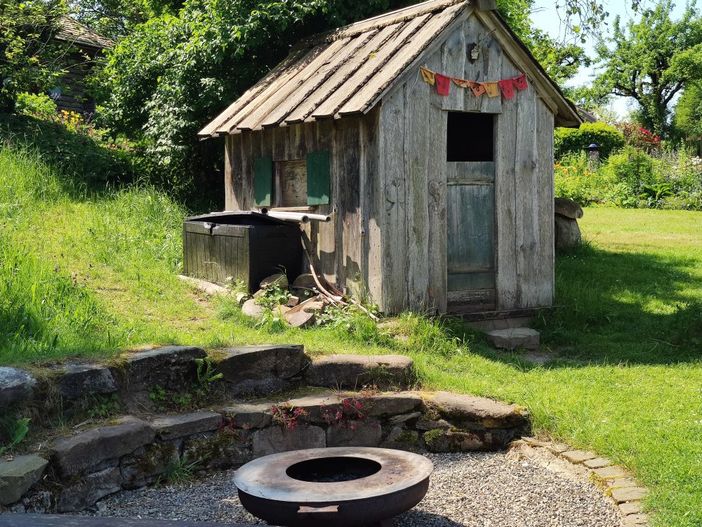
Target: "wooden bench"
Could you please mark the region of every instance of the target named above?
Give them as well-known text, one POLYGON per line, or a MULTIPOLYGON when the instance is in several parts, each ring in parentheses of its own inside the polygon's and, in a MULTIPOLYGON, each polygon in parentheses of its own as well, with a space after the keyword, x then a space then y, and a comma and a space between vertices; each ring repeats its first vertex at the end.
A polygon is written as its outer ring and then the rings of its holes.
POLYGON ((226 524, 206 522, 159 520, 151 519, 139 519, 108 517, 95 517, 60 515, 14 514, 0 514, 0 527, 251 527, 250 525, 238 524, 226 524))

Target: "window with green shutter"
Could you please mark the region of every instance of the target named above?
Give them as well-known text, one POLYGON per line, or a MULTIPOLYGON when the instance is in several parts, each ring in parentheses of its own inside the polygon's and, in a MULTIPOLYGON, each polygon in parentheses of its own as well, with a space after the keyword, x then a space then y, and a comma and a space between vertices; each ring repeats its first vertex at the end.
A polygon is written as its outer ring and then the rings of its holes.
POLYGON ((307 205, 318 205, 330 203, 331 174, 330 167, 330 156, 328 151, 309 152, 306 157, 307 173, 307 205))
POLYGON ((271 157, 263 157, 256 159, 254 165, 254 201, 257 206, 271 206, 271 197, 273 189, 273 161, 271 157))

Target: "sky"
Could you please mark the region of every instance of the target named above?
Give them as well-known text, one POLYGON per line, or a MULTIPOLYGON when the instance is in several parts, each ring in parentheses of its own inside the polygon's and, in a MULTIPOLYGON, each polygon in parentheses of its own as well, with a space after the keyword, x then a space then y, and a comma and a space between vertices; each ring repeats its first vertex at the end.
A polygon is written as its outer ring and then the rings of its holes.
MULTIPOLYGON (((562 39, 564 35, 564 28, 558 12, 555 8, 556 0, 536 0, 532 18, 535 25, 557 39, 562 39)), ((603 0, 606 9, 610 14, 609 20, 610 24, 618 14, 623 21, 636 18, 636 14, 631 9, 629 0, 603 0)), ((613 97, 610 106, 620 117, 624 117, 633 106, 631 98, 613 97)), ((596 71, 594 67, 582 68, 578 75, 568 84, 573 86, 586 85, 590 83, 596 71)), ((685 0, 678 0, 673 11, 673 15, 679 17, 685 9, 685 0)), ((588 55, 594 57, 594 42, 590 40, 584 46, 588 55)))

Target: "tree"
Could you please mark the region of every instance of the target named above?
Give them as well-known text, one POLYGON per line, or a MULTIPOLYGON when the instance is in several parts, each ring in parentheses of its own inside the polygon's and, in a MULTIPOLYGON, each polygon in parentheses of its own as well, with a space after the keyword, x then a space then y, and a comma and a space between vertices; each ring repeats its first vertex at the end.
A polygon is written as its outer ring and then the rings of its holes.
POLYGON ((596 48, 599 64, 604 68, 595 80, 595 87, 599 92, 634 98, 638 102, 641 124, 660 135, 665 135, 670 131, 669 120, 670 106, 678 93, 690 83, 702 77, 702 19, 698 16, 694 3, 688 5, 681 19, 677 21, 670 20, 670 12, 673 6, 672 0, 660 0, 653 9, 645 9, 639 22, 629 22, 624 28, 619 18, 615 20, 612 37, 600 41, 596 48))
MULTIPOLYGON (((406 0, 186 0, 177 14, 168 9, 135 27, 109 52, 107 65, 101 77, 103 88, 103 117, 113 130, 144 141, 151 159, 159 163, 158 169, 172 185, 181 187, 206 166, 205 159, 220 159, 205 149, 212 148, 212 142, 198 143, 196 131, 283 58, 294 43, 304 37, 415 2, 406 0)), ((543 34, 532 33, 529 16, 533 0, 498 0, 501 12, 508 22, 546 62, 546 68, 563 80, 575 73, 582 50, 559 50, 558 45, 543 34)), ((100 1, 143 2, 148 0, 98 0, 100 1)))
POLYGON ((53 38, 56 32, 58 19, 65 12, 65 7, 61 0, 28 0, 21 2, 14 0, 0 0, 0 112, 11 112, 14 108, 16 94, 22 91, 39 90, 46 88, 62 71, 58 59, 63 51, 60 46, 53 38))
POLYGON ((71 0, 70 8, 75 17, 102 35, 115 40, 129 34, 137 26, 151 19, 165 14, 176 15, 178 11, 183 5, 183 0, 71 0))
POLYGON ((681 138, 689 142, 694 142, 698 145, 702 144, 702 81, 686 87, 675 108, 673 123, 676 131, 681 138))

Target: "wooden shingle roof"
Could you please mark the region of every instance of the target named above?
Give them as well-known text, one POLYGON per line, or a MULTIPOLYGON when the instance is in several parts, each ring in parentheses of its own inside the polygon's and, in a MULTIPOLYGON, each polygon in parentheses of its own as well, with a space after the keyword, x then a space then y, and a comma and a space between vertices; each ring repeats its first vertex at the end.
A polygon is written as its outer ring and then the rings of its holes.
POLYGON ((59 21, 59 28, 56 34, 56 39, 80 46, 88 47, 98 49, 110 48, 114 43, 109 39, 102 36, 83 24, 68 16, 62 16, 59 21))
MULTIPOLYGON (((264 128, 365 113, 371 110, 402 74, 417 61, 430 44, 468 9, 480 9, 482 4, 493 4, 482 0, 432 0, 355 23, 332 32, 303 42, 293 48, 289 56, 199 132, 200 136, 208 137, 264 128)), ((552 93, 551 98, 561 98, 560 105, 571 111, 578 121, 577 114, 553 82, 546 76, 552 93)), ((490 9, 486 14, 494 17, 498 25, 504 26, 502 19, 490 9)))

